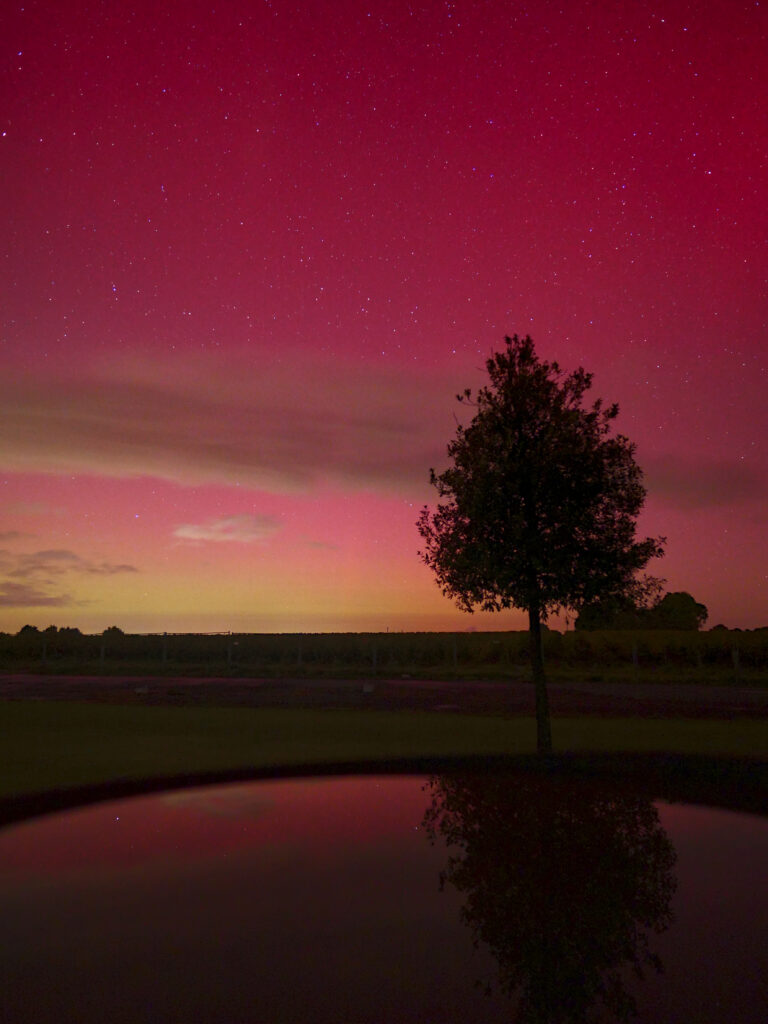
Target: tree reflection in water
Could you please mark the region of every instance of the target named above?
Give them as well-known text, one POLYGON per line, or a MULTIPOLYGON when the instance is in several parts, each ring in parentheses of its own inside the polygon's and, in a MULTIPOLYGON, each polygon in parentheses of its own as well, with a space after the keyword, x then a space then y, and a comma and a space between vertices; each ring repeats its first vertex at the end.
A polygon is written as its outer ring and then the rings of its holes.
POLYGON ((675 851, 648 797, 608 787, 605 783, 532 772, 516 774, 432 777, 425 787, 432 797, 422 825, 433 843, 440 836, 450 848, 447 865, 440 878, 441 889, 449 883, 465 896, 461 919, 471 928, 475 945, 486 944, 497 960, 500 989, 517 999, 518 1022, 584 1022, 602 1005, 619 1021, 635 1017, 636 1003, 625 982, 632 973, 641 980, 648 966, 660 972, 663 964, 650 948, 649 933, 663 933, 673 921, 670 906, 675 887, 675 851))

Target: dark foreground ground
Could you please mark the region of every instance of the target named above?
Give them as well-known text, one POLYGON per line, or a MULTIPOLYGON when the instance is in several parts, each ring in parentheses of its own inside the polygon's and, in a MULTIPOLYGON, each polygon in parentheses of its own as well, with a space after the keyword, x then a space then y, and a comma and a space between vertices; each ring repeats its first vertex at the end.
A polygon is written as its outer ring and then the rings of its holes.
MULTIPOLYGON (((56 676, 25 674, 0 675, 0 700, 57 700, 155 705, 222 706, 458 711, 476 714, 531 715, 534 709, 534 692, 532 683, 512 682, 429 681, 406 679, 359 680, 253 679, 111 676, 56 676)), ((551 711, 560 715, 608 715, 660 717, 768 717, 768 688, 680 684, 570 682, 549 684, 551 711)))

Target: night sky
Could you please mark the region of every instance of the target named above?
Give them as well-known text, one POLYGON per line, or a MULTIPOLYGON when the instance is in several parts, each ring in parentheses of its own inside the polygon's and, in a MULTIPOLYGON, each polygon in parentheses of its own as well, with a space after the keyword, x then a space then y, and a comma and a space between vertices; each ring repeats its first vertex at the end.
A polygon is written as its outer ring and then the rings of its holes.
POLYGON ((418 558, 418 509, 434 498, 427 472, 446 467, 445 446, 456 430, 456 392, 483 382, 485 358, 511 333, 531 334, 542 357, 595 372, 594 395, 620 403, 619 429, 634 440, 650 494, 638 530, 668 536, 667 555, 651 569, 709 606, 709 624, 749 627, 768 623, 768 343, 767 339, 767 7, 739 0, 636 2, 475 0, 471 2, 190 2, 183 4, 5 3, 2 18, 2 242, 0 254, 3 371, 0 387, 0 630, 53 623, 84 629, 302 631, 523 627, 521 612, 469 616, 454 609, 418 558))

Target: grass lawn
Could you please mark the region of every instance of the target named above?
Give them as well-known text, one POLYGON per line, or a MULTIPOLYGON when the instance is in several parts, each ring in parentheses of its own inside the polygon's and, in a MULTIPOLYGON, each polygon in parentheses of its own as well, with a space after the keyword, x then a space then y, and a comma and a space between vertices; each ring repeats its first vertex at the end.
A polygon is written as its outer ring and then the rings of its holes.
MULTIPOLYGON (((531 753, 535 750, 535 725, 532 718, 478 716, 444 713, 270 709, 124 706, 77 703, 0 701, 0 797, 114 780, 286 764, 440 755, 531 753)), ((768 721, 751 719, 720 720, 613 718, 555 718, 552 723, 555 751, 628 751, 747 755, 768 758, 768 721)))

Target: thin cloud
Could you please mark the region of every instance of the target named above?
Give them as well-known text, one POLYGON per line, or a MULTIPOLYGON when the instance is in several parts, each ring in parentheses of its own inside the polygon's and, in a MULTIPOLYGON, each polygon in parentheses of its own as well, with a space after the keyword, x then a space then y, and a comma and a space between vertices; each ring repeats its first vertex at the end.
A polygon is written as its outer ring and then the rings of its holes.
POLYGON ((32 585, 10 582, 0 583, 0 607, 10 608, 31 607, 62 607, 69 606, 75 603, 71 595, 49 595, 32 585))
POLYGON ((183 540, 197 542, 206 541, 219 542, 259 543, 266 540, 281 528, 281 524, 270 516, 237 515, 224 517, 201 524, 181 524, 175 528, 172 535, 183 540))
POLYGON ((14 501, 5 503, 4 509, 8 514, 24 516, 43 516, 51 514, 61 515, 65 510, 61 508, 53 508, 44 502, 36 501, 14 501))
POLYGON ((136 573, 140 571, 135 567, 129 564, 115 564, 103 562, 99 563, 83 563, 83 571, 89 574, 100 575, 113 575, 125 573, 136 573))
POLYGON ((12 542, 18 540, 27 539, 35 535, 15 530, 6 531, 0 532, 0 543, 12 542))
POLYGON ((302 492, 320 483, 396 492, 428 489, 428 468, 445 460, 445 439, 453 433, 454 392, 467 381, 442 381, 390 369, 324 363, 305 359, 299 364, 220 365, 213 363, 145 364, 110 368, 83 380, 19 374, 12 384, 0 380, 0 412, 7 441, 0 455, 3 466, 20 471, 92 472, 114 476, 153 475, 187 484, 212 482, 243 485, 279 493, 302 492))
POLYGON ((339 550, 339 545, 327 542, 308 539, 304 539, 305 546, 316 549, 325 550, 330 550, 335 551, 339 550))
POLYGON ((70 573, 79 573, 101 575, 113 575, 121 573, 134 573, 139 571, 133 565, 102 562, 92 562, 67 549, 47 549, 31 553, 15 554, 6 550, 0 551, 0 567, 8 577, 15 579, 37 579, 44 576, 48 579, 70 573))

